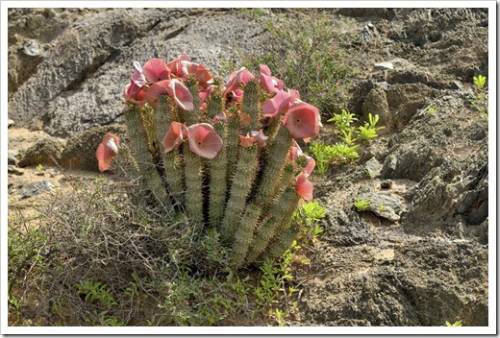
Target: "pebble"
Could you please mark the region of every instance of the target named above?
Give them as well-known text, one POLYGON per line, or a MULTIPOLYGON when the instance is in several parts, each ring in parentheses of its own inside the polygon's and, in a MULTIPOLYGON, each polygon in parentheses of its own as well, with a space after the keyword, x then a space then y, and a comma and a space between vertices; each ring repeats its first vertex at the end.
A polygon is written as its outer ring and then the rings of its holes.
POLYGON ((16 165, 8 165, 8 174, 18 175, 19 176, 24 174, 24 170, 15 166, 16 165))
POLYGON ((357 199, 362 200, 366 200, 369 202, 369 206, 367 210, 382 218, 395 222, 400 220, 400 215, 402 211, 402 205, 400 199, 395 195, 390 193, 384 192, 370 192, 368 193, 362 193, 358 195, 357 199))
POLYGON ((392 62, 381 62, 379 63, 375 63, 374 66, 375 68, 385 70, 393 70, 394 68, 394 66, 392 62))
POLYGON ((9 128, 15 124, 15 123, 12 119, 8 119, 8 128, 9 128))
POLYGON ((16 153, 12 152, 13 151, 8 151, 8 165, 17 165, 17 160, 16 153))
POLYGON ((53 184, 47 181, 42 181, 38 182, 27 185, 22 189, 21 194, 21 198, 27 198, 35 196, 45 192, 49 192, 53 190, 54 187, 53 184))

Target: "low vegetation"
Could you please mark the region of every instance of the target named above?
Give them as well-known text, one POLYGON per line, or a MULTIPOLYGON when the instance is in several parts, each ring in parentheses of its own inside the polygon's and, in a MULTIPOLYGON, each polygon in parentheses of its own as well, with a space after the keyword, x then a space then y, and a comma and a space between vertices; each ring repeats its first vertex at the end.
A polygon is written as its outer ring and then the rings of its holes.
POLYGON ((325 212, 318 202, 305 203, 295 212, 294 221, 300 223, 302 231, 299 237, 280 259, 267 261, 259 268, 251 267, 237 274, 228 268, 228 257, 216 231, 211 231, 205 236, 200 236, 204 229, 192 225, 184 219, 175 219, 152 207, 151 196, 141 193, 136 184, 110 183, 97 178, 96 182, 79 184, 62 198, 56 193, 40 211, 35 227, 19 214, 9 214, 9 325, 97 325, 102 326, 141 325, 232 325, 246 323, 253 325, 285 325, 298 311, 297 298, 298 286, 294 284, 294 265, 309 263, 303 258, 305 245, 315 240, 322 232, 318 222, 325 216, 325 212))

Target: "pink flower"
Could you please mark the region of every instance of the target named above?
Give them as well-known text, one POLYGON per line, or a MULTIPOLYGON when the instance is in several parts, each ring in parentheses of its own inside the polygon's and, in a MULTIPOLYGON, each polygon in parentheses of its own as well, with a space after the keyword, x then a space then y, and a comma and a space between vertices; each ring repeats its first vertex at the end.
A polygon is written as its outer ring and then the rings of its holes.
POLYGON ((268 138, 269 137, 264 134, 262 129, 261 129, 258 131, 252 130, 250 133, 251 136, 254 137, 259 147, 264 147, 266 146, 266 142, 268 138))
POLYGON ((166 94, 173 98, 177 105, 183 109, 189 111, 193 110, 194 108, 193 98, 189 90, 180 80, 176 79, 172 79, 170 80, 165 80, 159 81, 153 84, 145 89, 145 96, 146 100, 150 103, 154 103, 161 95, 166 94))
POLYGON ((296 178, 296 184, 295 188, 298 195, 304 199, 305 201, 309 201, 313 199, 313 193, 314 187, 312 183, 304 173, 300 173, 296 178))
POLYGON ((295 163, 299 156, 301 156, 303 153, 300 147, 295 140, 292 140, 292 144, 289 149, 288 151, 287 158, 289 162, 295 163))
POLYGON ((279 90, 273 98, 267 99, 263 104, 262 109, 264 116, 273 118, 279 114, 285 113, 294 102, 299 99, 299 94, 297 90, 287 90, 289 91, 279 90))
POLYGON ((166 65, 167 67, 175 76, 179 77, 183 77, 185 76, 182 63, 184 61, 189 61, 191 60, 189 56, 185 54, 183 54, 178 57, 170 62, 166 65))
POLYGON ((306 165, 303 170, 303 174, 307 176, 305 177, 309 177, 312 173, 314 169, 316 164, 314 159, 312 157, 305 155, 306 157, 307 162, 306 165))
POLYGON ((215 158, 221 149, 223 145, 222 139, 215 131, 212 125, 205 123, 198 123, 188 127, 189 147, 192 152, 204 158, 211 159, 215 158))
POLYGON ((176 79, 171 79, 167 88, 167 92, 181 108, 187 111, 192 111, 194 108, 193 98, 191 93, 187 87, 180 81, 176 79))
POLYGON ((166 64, 164 60, 158 58, 154 58, 149 60, 144 64, 143 71, 144 76, 148 83, 154 83, 163 80, 169 79, 171 73, 166 64))
POLYGON ((255 78, 255 76, 244 67, 242 67, 237 71, 233 72, 230 76, 228 81, 226 85, 226 88, 223 94, 225 96, 229 93, 234 91, 236 89, 240 89, 246 85, 249 82, 255 78))
POLYGON ((213 77, 205 66, 201 64, 195 63, 186 60, 181 62, 183 77, 187 78, 188 76, 192 75, 201 86, 205 86, 213 82, 213 77))
POLYGON ((264 64, 259 65, 260 75, 260 84, 263 89, 269 92, 276 92, 276 93, 284 89, 284 81, 280 80, 275 77, 271 76, 271 72, 268 66, 264 64))
POLYGON ((184 124, 173 121, 170 125, 164 137, 162 142, 165 152, 169 152, 180 145, 188 135, 188 131, 184 124))
POLYGON ((98 162, 99 171, 102 172, 107 171, 111 166, 113 160, 118 153, 119 149, 120 139, 117 135, 109 132, 105 134, 105 135, 102 141, 98 146, 96 152, 96 158, 98 162))
POLYGON ((146 98, 146 94, 145 87, 140 87, 133 81, 132 81, 125 87, 124 92, 124 97, 127 102, 130 102, 141 105, 145 102, 146 98))
POLYGON ((284 119, 284 125, 289 131, 291 136, 296 139, 303 138, 308 138, 317 136, 319 134, 320 120, 319 110, 315 107, 307 103, 301 101, 294 104, 288 109, 284 119))

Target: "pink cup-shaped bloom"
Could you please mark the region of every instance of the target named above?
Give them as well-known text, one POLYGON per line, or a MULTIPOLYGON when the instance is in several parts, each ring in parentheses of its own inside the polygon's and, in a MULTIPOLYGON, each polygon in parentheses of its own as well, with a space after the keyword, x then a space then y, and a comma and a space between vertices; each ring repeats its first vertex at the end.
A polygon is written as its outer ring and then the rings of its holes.
POLYGON ((171 79, 169 85, 167 88, 167 92, 175 101, 181 108, 187 111, 192 111, 194 108, 193 98, 191 93, 187 87, 180 81, 176 79, 171 79))
POLYGON ((188 127, 189 147, 192 152, 204 158, 208 159, 212 159, 216 157, 219 152, 222 148, 223 144, 222 138, 217 134, 212 125, 205 123, 198 123, 188 127))
POLYGON ((173 121, 170 125, 164 137, 162 142, 165 152, 169 152, 180 145, 184 140, 184 139, 188 137, 188 131, 185 125, 181 123, 173 121))
POLYGON ((315 167, 316 163, 314 159, 312 157, 305 155, 307 160, 306 166, 304 167, 303 172, 306 176, 307 177, 309 177, 312 173, 315 167))
POLYGON ((211 74, 205 66, 201 64, 190 62, 192 61, 183 60, 185 61, 181 61, 181 66, 183 77, 188 78, 186 77, 193 76, 200 85, 205 86, 210 83, 211 83, 213 79, 211 74))
POLYGON ((230 75, 229 79, 226 85, 226 88, 223 94, 224 94, 225 97, 228 93, 232 92, 236 89, 240 89, 246 85, 249 82, 255 78, 255 76, 249 71, 244 67, 243 67, 238 70, 234 72, 230 75))
POLYGON ((146 92, 145 87, 140 87, 134 82, 132 81, 125 87, 124 92, 124 97, 127 102, 130 102, 135 103, 140 105, 144 104, 144 103, 146 99, 146 92))
POLYGON ((293 103, 300 99, 300 93, 296 90, 287 90, 289 91, 279 90, 274 97, 268 99, 264 102, 262 107, 263 113, 265 117, 274 117, 280 114, 284 114, 289 108, 293 103))
POLYGON ((305 201, 309 201, 313 199, 313 195, 314 187, 312 183, 304 173, 300 173, 296 178, 296 184, 295 188, 298 195, 304 199, 305 201))
POLYGON ((280 91, 284 88, 284 81, 280 80, 275 77, 271 76, 271 72, 268 66, 264 64, 259 65, 260 75, 260 84, 262 88, 266 91, 271 92, 276 92, 276 93, 280 91))
POLYGON ((167 67, 172 73, 173 74, 178 77, 183 77, 185 76, 182 63, 184 61, 189 61, 191 60, 189 56, 185 54, 183 54, 178 57, 167 64, 167 67))
POLYGON ((176 79, 169 80, 164 80, 156 82, 146 89, 146 100, 152 104, 160 95, 167 94, 172 97, 178 106, 185 110, 190 111, 194 109, 193 98, 189 90, 180 80, 176 79))
POLYGON ((164 60, 158 58, 154 58, 149 60, 144 64, 143 71, 144 76, 148 83, 154 83, 163 80, 170 79, 170 71, 167 66, 164 60))
POLYGON ((100 172, 107 171, 111 166, 113 160, 118 153, 119 149, 120 139, 117 135, 109 132, 105 134, 105 135, 102 141, 98 146, 96 152, 96 158, 98 162, 98 167, 100 172))
POLYGON ((292 140, 292 144, 289 149, 288 152, 287 158, 289 162, 295 163, 299 156, 303 154, 303 153, 300 147, 296 141, 294 140, 292 140))
POLYGON ((315 107, 305 102, 298 102, 291 106, 285 116, 284 123, 285 126, 288 130, 291 136, 296 139, 314 137, 319 134, 320 120, 319 110, 315 107))

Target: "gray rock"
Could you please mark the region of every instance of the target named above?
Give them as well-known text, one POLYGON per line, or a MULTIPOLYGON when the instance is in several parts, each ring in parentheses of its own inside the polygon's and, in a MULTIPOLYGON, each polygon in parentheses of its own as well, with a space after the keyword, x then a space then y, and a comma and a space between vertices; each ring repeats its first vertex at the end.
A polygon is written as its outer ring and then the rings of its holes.
POLYGON ((414 142, 409 144, 402 144, 385 159, 381 173, 383 178, 403 178, 418 181, 424 177, 431 169, 441 164, 443 160, 442 154, 439 150, 424 143, 418 142, 414 142))
POLYGON ((8 165, 17 165, 17 153, 13 151, 8 151, 8 165))
POLYGON ((369 113, 376 114, 380 116, 380 121, 379 123, 385 127, 382 131, 387 131, 392 128, 392 118, 385 90, 380 87, 381 86, 377 86, 370 90, 363 103, 362 108, 363 115, 367 117, 369 113))
POLYGON ((370 192, 366 193, 362 193, 357 196, 356 200, 366 200, 369 202, 369 206, 367 210, 372 212, 378 216, 394 222, 399 221, 402 210, 402 204, 400 198, 396 195, 391 193, 379 192, 370 192))
POLYGON ((21 192, 21 198, 29 198, 40 194, 45 192, 49 192, 53 190, 53 184, 48 181, 42 181, 34 183, 24 186, 21 192))
POLYGON ((382 168, 382 164, 374 157, 373 157, 365 163, 365 168, 366 172, 370 178, 374 178, 379 176, 381 172, 382 168))
POLYGON ((18 175, 19 176, 24 174, 24 170, 13 165, 8 165, 8 174, 18 175))
POLYGON ((41 164, 44 165, 58 165, 61 154, 64 147, 64 142, 48 136, 41 139, 36 143, 20 154, 20 159, 18 163, 19 167, 34 166, 41 164))
POLYGON ((253 20, 225 11, 214 10, 209 13, 196 9, 168 9, 116 9, 104 11, 82 17, 73 25, 64 30, 50 45, 46 56, 36 68, 36 72, 16 89, 9 101, 9 113, 19 124, 25 124, 35 116, 42 117, 45 122, 44 130, 53 135, 65 137, 95 126, 108 125, 116 121, 120 122, 123 108, 123 89, 130 80, 133 60, 142 63, 154 56, 170 60, 183 53, 190 55, 194 61, 203 63, 216 74, 223 65, 222 60, 238 59, 240 51, 250 52, 259 51, 265 46, 264 40, 265 30, 253 20), (209 53, 212 48, 217 53, 209 53))
POLYGON ((12 125, 13 127, 15 123, 14 120, 10 119, 8 119, 8 128, 12 127, 12 125))

